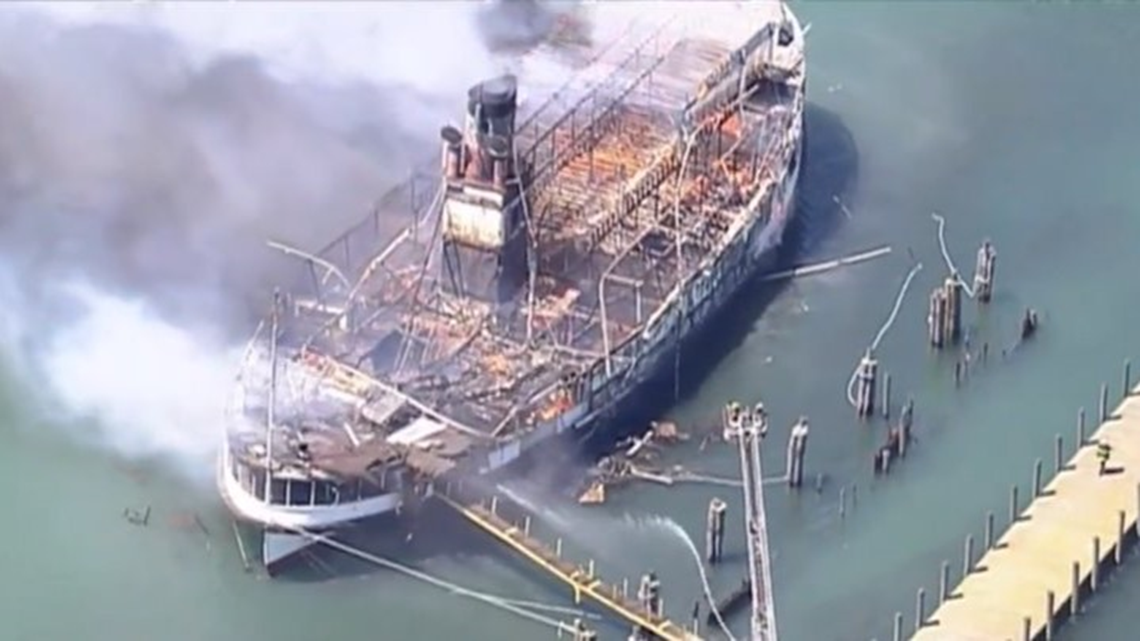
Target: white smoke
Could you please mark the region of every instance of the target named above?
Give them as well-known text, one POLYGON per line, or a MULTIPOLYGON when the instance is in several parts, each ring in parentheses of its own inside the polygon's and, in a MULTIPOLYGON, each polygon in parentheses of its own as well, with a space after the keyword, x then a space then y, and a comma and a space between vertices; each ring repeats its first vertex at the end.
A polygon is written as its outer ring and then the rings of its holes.
POLYGON ((5 365, 22 375, 51 412, 51 422, 69 425, 78 435, 125 457, 157 457, 195 478, 208 479, 221 435, 224 407, 253 314, 267 307, 270 287, 282 280, 283 259, 263 249, 269 236, 312 249, 364 214, 372 201, 426 151, 442 121, 457 114, 468 85, 500 71, 474 22, 476 3, 346 3, 18 4, 0 10, 0 317, 5 365))
POLYGON ((198 477, 208 470, 224 409, 224 404, 241 352, 160 319, 143 299, 113 296, 87 283, 69 283, 64 292, 76 306, 77 317, 49 335, 40 359, 52 392, 76 421, 75 425, 95 430, 87 435, 130 458, 173 454, 182 471, 198 477))

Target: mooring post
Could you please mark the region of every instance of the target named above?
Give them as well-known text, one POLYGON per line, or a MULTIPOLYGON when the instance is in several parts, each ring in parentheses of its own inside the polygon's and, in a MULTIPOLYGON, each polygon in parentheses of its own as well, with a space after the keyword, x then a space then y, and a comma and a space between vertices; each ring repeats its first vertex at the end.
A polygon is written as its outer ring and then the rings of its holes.
POLYGON ((948 561, 943 561, 940 570, 939 597, 939 606, 945 604, 949 596, 950 565, 948 561))
POLYGON ((1085 431, 1085 409, 1082 405, 1078 412, 1077 425, 1077 448, 1080 449, 1086 444, 1085 431))
POLYGON ((984 537, 984 547, 987 552, 992 549, 994 542, 994 526, 995 516, 992 510, 987 512, 986 517, 984 537))
POLYGON ((1126 515, 1124 510, 1118 510, 1117 529, 1117 537, 1115 549, 1115 562, 1117 566, 1121 565, 1123 558, 1123 549, 1126 515))
POLYGON ((1052 641, 1053 637, 1055 597, 1054 591, 1048 590, 1046 597, 1046 607, 1045 620, 1046 624, 1045 633, 1046 641, 1052 641))
POLYGON ((1100 389, 1099 412, 1099 424, 1103 424, 1108 419, 1108 388, 1107 383, 1102 383, 1100 389))
POLYGON ((1032 623, 1030 617, 1023 617, 1023 628, 1022 641, 1032 641, 1032 623))
POLYGON ((925 618, 925 588, 919 587, 916 593, 915 624, 915 630, 916 632, 923 627, 923 625, 925 618))
POLYGON ((1055 475, 1059 475, 1064 469, 1063 450, 1063 437, 1059 434, 1055 434, 1055 441, 1054 455, 1055 461, 1055 475))
POLYGON ((961 336, 961 306, 962 284, 957 273, 948 276, 944 285, 946 296, 946 328, 947 336, 945 341, 949 344, 956 344, 961 336))
POLYGON ((1079 612, 1080 598, 1080 586, 1081 582, 1080 565, 1079 561, 1072 561, 1071 580, 1070 616, 1075 618, 1079 612))
POLYGON ((874 357, 872 351, 869 347, 860 362, 858 369, 856 395, 857 413, 860 418, 868 418, 874 416, 876 387, 878 372, 878 362, 874 357))
POLYGON ((963 579, 971 573, 973 565, 973 555, 974 539, 973 534, 968 534, 965 539, 964 548, 964 558, 962 575, 963 579))
POLYGON ((1018 515, 1019 508, 1018 505, 1018 488, 1016 484, 1011 486, 1009 509, 1009 521, 1011 526, 1016 522, 1018 515))
POLYGON ((974 281, 975 294, 979 304, 985 304, 990 302, 992 298, 996 257, 996 253, 991 242, 987 239, 982 244, 977 253, 974 281))
POLYGON ((1099 586, 1099 571, 1101 555, 1100 544, 1100 540, 1099 536, 1094 536, 1092 542, 1092 559, 1090 581, 1090 587, 1092 591, 1096 591, 1099 586))
POLYGON ((891 398, 891 383, 892 379, 891 374, 888 372, 884 374, 882 401, 882 414, 885 419, 889 419, 891 410, 890 402, 891 398))
POLYGON ((903 618, 901 612, 896 612, 894 616, 893 641, 902 641, 903 618))
POLYGON ((1122 398, 1126 399, 1130 396, 1132 387, 1130 373, 1130 359, 1126 359, 1123 366, 1122 385, 1122 398))
POLYGON ((1035 498, 1041 496, 1042 486, 1042 480, 1043 462, 1039 457, 1035 462, 1034 466, 1033 487, 1033 495, 1035 498))
POLYGON ((719 563, 722 557, 727 504, 719 498, 713 498, 709 503, 707 519, 706 542, 706 560, 712 565, 719 563))
POLYGON ((946 302, 946 296, 942 287, 937 287, 931 293, 929 301, 928 320, 928 340, 931 347, 935 349, 941 349, 945 346, 946 302))

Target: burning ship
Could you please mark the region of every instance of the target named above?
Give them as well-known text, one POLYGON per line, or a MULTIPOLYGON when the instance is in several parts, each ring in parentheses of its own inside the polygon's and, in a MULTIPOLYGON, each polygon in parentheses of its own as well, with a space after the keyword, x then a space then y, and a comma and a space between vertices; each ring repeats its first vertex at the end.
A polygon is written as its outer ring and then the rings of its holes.
POLYGON ((294 289, 276 293, 271 311, 249 344, 233 389, 217 476, 220 493, 235 516, 263 530, 262 561, 270 568, 328 532, 418 501, 451 478, 492 473, 557 435, 604 429, 652 379, 672 370, 680 350, 757 275, 770 268, 793 209, 801 158, 805 96, 804 30, 781 2, 745 2, 708 9, 720 18, 703 33, 689 21, 664 23, 578 56, 587 63, 545 102, 518 99, 526 67, 550 65, 567 51, 536 50, 523 59, 524 72, 483 81, 469 90, 464 128, 442 127, 440 161, 387 194, 369 216, 317 253, 279 245, 305 269, 294 289))

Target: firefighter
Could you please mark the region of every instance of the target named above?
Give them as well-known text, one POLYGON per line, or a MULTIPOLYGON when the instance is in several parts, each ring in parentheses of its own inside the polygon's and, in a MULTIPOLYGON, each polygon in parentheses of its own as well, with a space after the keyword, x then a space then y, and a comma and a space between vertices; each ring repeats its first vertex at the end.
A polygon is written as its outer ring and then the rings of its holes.
POLYGON ((1097 455, 1099 463, 1099 475, 1104 475, 1107 469, 1107 465, 1111 455, 1112 449, 1110 444, 1101 442, 1097 446, 1097 455))

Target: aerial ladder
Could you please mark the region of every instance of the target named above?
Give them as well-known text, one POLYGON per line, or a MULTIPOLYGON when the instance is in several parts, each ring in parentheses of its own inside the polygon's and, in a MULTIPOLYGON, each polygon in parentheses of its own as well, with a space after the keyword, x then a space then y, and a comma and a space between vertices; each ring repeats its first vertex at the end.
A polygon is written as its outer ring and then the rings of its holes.
POLYGON ((751 641, 777 641, 777 633, 773 597, 771 571, 762 483, 763 478, 760 451, 760 443, 768 429, 768 417, 762 403, 758 403, 752 410, 735 405, 728 410, 726 435, 736 439, 740 456, 744 499, 747 547, 749 563, 749 578, 751 585, 751 641))

